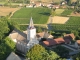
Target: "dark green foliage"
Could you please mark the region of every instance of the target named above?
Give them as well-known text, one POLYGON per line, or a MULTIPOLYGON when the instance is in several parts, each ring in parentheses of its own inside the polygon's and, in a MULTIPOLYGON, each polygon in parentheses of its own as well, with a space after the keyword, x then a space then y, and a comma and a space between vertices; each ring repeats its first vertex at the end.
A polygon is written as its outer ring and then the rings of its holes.
POLYGON ((66 47, 61 46, 58 46, 52 50, 55 51, 59 56, 64 58, 68 56, 69 52, 68 49, 64 48, 66 47), (64 50, 64 51, 63 52, 63 50, 64 50))
POLYGON ((80 53, 77 54, 73 56, 72 55, 73 60, 80 60, 80 53))
POLYGON ((34 23, 37 24, 42 24, 47 23, 48 18, 50 15, 51 9, 45 8, 21 8, 21 9, 14 13, 14 14, 11 18, 11 20, 18 22, 20 24, 25 24, 29 23, 30 17, 32 16, 33 18, 34 23), (32 14, 32 15, 31 15, 31 14, 32 14))
POLYGON ((13 22, 6 17, 2 17, 4 18, 0 18, 0 40, 1 40, 6 37, 9 33, 10 32, 15 28, 19 29, 19 27, 16 22, 13 22))
POLYGON ((5 36, 8 36, 9 32, 13 30, 14 28, 15 26, 16 28, 16 24, 15 23, 11 23, 10 20, 7 19, 7 17, 2 17, 4 18, 0 18, 0 60, 5 60, 12 51, 14 51, 15 45, 15 43, 9 38, 5 36), (13 26, 13 27, 12 28, 12 26, 13 26))
POLYGON ((11 33, 12 29, 13 31, 15 27, 17 29, 20 30, 20 28, 16 21, 8 20, 8 26, 10 30, 11 33))
POLYGON ((8 22, 7 18, 3 17, 4 18, 0 18, 0 40, 1 40, 5 37, 5 33, 6 35, 9 31, 8 22))
POLYGON ((1 42, 0 47, 0 60, 5 60, 11 52, 15 50, 15 43, 9 38, 7 37, 1 42))

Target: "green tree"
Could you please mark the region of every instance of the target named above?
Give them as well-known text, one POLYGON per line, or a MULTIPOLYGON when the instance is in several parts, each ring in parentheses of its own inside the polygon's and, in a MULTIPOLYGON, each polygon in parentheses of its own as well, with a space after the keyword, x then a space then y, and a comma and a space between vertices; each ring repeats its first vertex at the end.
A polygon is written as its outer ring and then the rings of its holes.
POLYGON ((17 22, 10 20, 8 20, 8 25, 11 33, 12 29, 13 31, 15 27, 17 29, 20 30, 20 27, 17 22))
POLYGON ((38 44, 34 46, 28 51, 26 56, 28 57, 26 58, 30 58, 32 60, 42 60, 42 53, 46 52, 45 48, 42 46, 38 44))
POLYGON ((5 37, 5 33, 6 35, 9 31, 8 23, 8 19, 6 18, 0 18, 0 40, 3 40, 1 39, 5 37))
POLYGON ((1 42, 0 47, 0 60, 5 60, 9 55, 12 51, 15 51, 15 43, 8 37, 7 37, 1 42))
POLYGON ((49 56, 50 54, 50 59, 53 60, 57 60, 60 56, 56 53, 54 51, 50 51, 49 56))
POLYGON ((26 56, 28 57, 26 58, 30 58, 32 60, 55 60, 60 59, 60 56, 58 55, 56 55, 58 54, 53 51, 49 50, 50 51, 46 50, 44 50, 46 49, 42 46, 38 44, 34 46, 28 51, 26 56))

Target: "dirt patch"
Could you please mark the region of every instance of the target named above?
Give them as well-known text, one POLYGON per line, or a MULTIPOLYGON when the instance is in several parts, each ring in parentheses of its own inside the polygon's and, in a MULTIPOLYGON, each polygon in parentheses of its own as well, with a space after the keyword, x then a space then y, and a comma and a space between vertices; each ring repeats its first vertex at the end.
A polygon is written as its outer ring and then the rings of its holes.
POLYGON ((72 12, 70 16, 80 16, 80 13, 74 12, 76 13, 72 12))
POLYGON ((5 16, 9 15, 10 12, 13 12, 18 10, 19 9, 21 8, 16 8, 4 7, 0 7, 0 16, 5 16))
POLYGON ((49 17, 48 23, 54 23, 61 24, 65 24, 69 19, 69 17, 65 17, 55 16, 54 17, 50 18, 52 17, 49 17))

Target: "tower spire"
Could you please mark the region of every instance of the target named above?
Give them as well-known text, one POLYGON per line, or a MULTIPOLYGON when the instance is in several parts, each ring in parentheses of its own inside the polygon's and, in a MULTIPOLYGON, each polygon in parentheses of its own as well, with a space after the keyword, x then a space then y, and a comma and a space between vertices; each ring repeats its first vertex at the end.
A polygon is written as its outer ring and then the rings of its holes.
POLYGON ((31 17, 29 25, 29 29, 34 28, 33 20, 32 17, 31 17))

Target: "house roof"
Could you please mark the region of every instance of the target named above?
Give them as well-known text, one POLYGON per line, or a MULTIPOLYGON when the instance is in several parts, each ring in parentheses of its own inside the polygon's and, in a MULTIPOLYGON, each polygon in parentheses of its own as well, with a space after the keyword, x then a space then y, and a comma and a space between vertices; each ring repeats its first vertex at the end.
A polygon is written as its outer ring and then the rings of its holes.
POLYGON ((9 36, 11 39, 15 39, 20 41, 24 41, 27 40, 27 36, 26 32, 22 32, 16 29, 14 29, 9 36))
POLYGON ((58 38, 56 39, 43 41, 44 44, 48 46, 59 44, 64 43, 66 41, 62 38, 58 38))
POLYGON ((11 53, 7 58, 6 60, 21 60, 20 57, 13 52, 11 52, 11 53))
POLYGON ((75 37, 73 33, 72 33, 70 34, 65 34, 64 37, 68 37, 69 35, 73 40, 75 37))
POLYGON ((44 36, 42 37, 47 38, 51 35, 47 32, 44 32, 44 36))
POLYGON ((75 41, 80 45, 80 40, 75 41))
POLYGON ((42 33, 37 33, 37 37, 43 37, 44 36, 44 32, 40 32, 42 33))
POLYGON ((48 38, 52 38, 54 37, 47 32, 40 32, 42 33, 37 33, 37 37, 48 38))
POLYGON ((47 47, 48 46, 59 44, 64 43, 69 43, 70 41, 70 39, 66 39, 65 41, 65 39, 60 37, 61 38, 56 38, 56 39, 43 41, 43 45, 44 43, 47 47))

